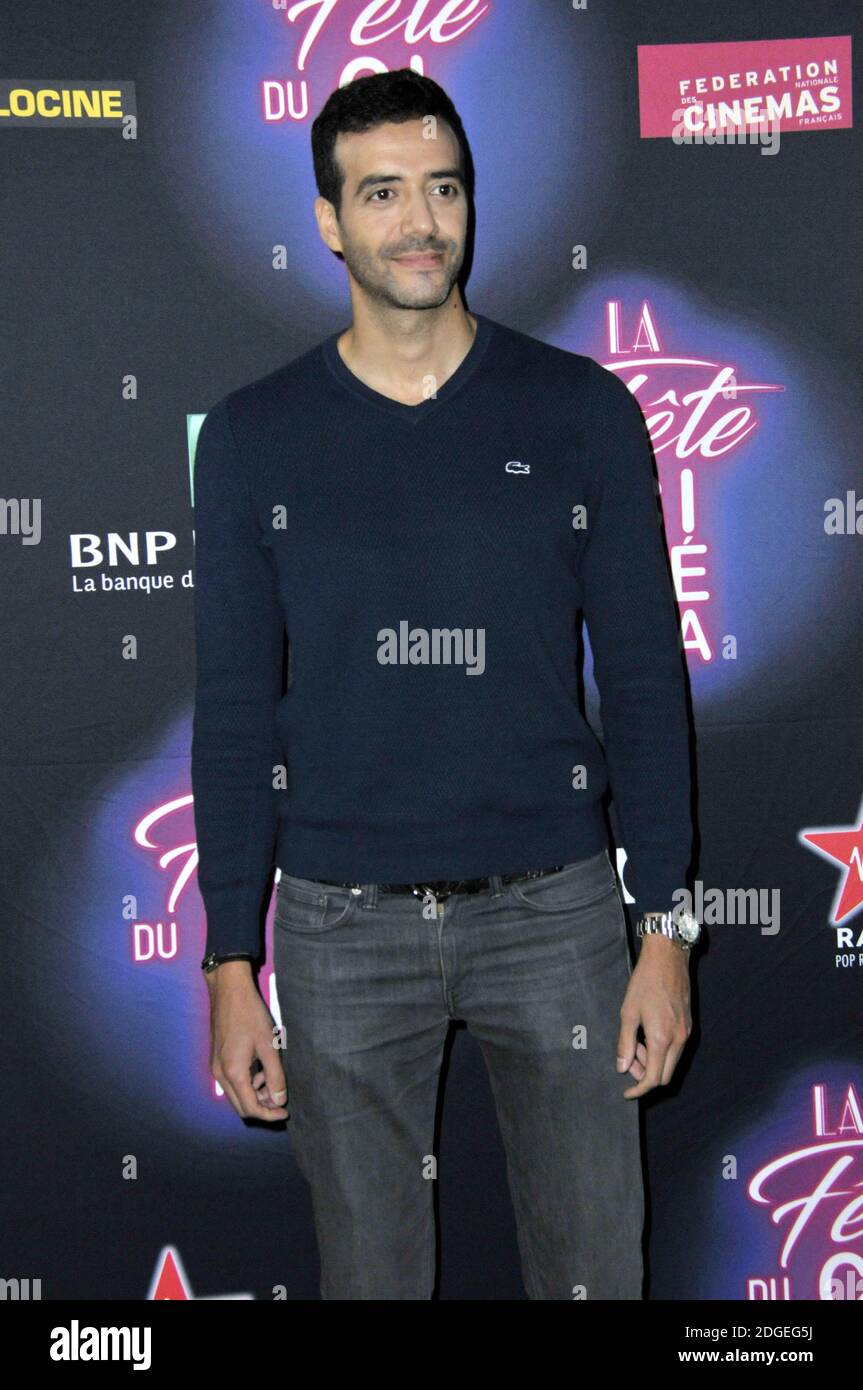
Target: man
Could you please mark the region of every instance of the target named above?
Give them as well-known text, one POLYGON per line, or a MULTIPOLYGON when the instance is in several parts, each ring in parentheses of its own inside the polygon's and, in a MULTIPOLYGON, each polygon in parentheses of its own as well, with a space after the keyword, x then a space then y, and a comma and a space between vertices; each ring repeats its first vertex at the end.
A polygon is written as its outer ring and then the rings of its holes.
POLYGON ((527 1293, 531 1299, 641 1298, 643 1193, 636 1098, 669 1081, 690 1030, 687 946, 675 924, 651 918, 633 971, 601 801, 610 781, 639 911, 667 915, 684 884, 690 849, 688 738, 683 661, 645 426, 626 384, 587 357, 555 348, 466 309, 459 287, 474 189, 471 156, 458 114, 438 84, 407 69, 358 79, 333 93, 312 127, 319 234, 347 267, 353 325, 273 373, 229 395, 209 412, 199 436, 196 475, 196 689, 192 769, 212 1016, 211 1070, 242 1117, 289 1121, 296 1157, 311 1186, 325 1299, 429 1299, 434 1287, 433 1125, 442 1049, 451 1020, 463 1019, 483 1049, 501 1126, 527 1293), (282 1056, 253 973, 272 864, 280 866, 273 954, 284 1036, 282 1056), (585 614, 601 702, 605 753, 578 710, 577 614, 585 614))

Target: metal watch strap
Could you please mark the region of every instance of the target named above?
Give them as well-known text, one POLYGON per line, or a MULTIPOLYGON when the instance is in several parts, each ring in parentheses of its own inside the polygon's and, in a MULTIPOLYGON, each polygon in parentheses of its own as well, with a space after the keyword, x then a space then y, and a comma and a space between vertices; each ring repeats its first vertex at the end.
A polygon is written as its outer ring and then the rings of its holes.
POLYGON ((686 954, 691 951, 691 943, 683 939, 677 929, 673 919, 673 912, 651 912, 642 914, 637 924, 637 935, 643 940, 646 935, 653 935, 660 934, 675 942, 686 954), (646 930, 647 923, 654 924, 646 930))

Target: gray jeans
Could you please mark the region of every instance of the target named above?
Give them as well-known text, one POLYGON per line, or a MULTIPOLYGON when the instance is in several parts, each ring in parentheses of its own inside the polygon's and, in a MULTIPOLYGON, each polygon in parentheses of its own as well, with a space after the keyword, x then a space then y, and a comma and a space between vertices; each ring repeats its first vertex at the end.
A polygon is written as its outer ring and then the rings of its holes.
POLYGON ((493 886, 483 893, 455 894, 425 909, 419 896, 379 893, 374 883, 357 892, 283 873, 278 885, 274 935, 274 967, 286 1044, 282 1057, 289 1090, 289 1130, 298 1164, 310 1185, 321 1267, 323 1299, 428 1300, 435 1280, 433 1130, 444 1043, 451 1020, 462 1019, 479 1044, 487 1066, 505 1153, 526 1294, 531 1299, 641 1299, 644 1203, 637 1101, 623 1099, 632 1077, 615 1071, 619 1010, 632 969, 622 901, 609 854, 605 850, 548 876, 493 886))

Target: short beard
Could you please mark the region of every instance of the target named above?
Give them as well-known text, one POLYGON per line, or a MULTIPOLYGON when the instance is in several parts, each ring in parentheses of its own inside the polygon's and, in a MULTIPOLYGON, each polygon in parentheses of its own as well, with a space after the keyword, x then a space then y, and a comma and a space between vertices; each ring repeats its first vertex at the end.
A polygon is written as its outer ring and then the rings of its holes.
POLYGON ((376 271, 378 261, 364 253, 362 249, 346 242, 343 237, 342 252, 346 264, 356 282, 370 298, 392 307, 403 309, 430 309, 439 307, 447 301, 458 278, 463 260, 463 252, 454 264, 443 286, 439 290, 430 286, 425 290, 418 286, 413 295, 406 293, 390 279, 382 278, 376 271))

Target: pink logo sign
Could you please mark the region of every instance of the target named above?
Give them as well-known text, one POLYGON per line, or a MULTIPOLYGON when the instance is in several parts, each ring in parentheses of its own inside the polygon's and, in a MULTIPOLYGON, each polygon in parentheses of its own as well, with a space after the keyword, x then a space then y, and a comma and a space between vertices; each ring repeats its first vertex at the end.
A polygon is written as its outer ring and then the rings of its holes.
POLYGON ((326 68, 325 93, 360 76, 408 65, 416 72, 424 73, 424 60, 419 48, 427 44, 446 46, 462 38, 490 11, 492 5, 476 0, 388 0, 370 0, 358 10, 357 0, 347 6, 339 0, 304 0, 291 6, 272 0, 272 7, 286 23, 297 26, 298 49, 295 58, 296 71, 301 77, 266 77, 261 84, 261 108, 265 122, 304 121, 310 113, 310 69, 326 68))
POLYGON ((641 138, 700 136, 766 126, 783 131, 822 130, 852 127, 851 60, 851 36, 759 41, 637 46, 641 138))
POLYGON ((747 1187, 748 1198, 766 1212, 781 1238, 776 1272, 751 1276, 747 1281, 747 1299, 863 1299, 863 1252, 861 1153, 863 1146, 863 1113, 859 1094, 852 1083, 835 1101, 835 1113, 830 1113, 827 1084, 815 1084, 811 1089, 811 1141, 775 1157, 752 1176, 747 1187), (798 1274, 796 1289, 792 1276, 796 1266, 798 1274))
POLYGON ((758 425, 755 403, 760 395, 785 391, 780 383, 739 380, 736 363, 667 351, 663 346, 657 314, 645 298, 636 319, 624 325, 620 300, 606 302, 607 356, 601 365, 621 375, 642 409, 659 470, 664 523, 677 599, 681 610, 681 630, 685 652, 697 654, 705 664, 713 661, 718 641, 710 611, 713 594, 711 546, 704 532, 699 496, 702 477, 712 474, 716 462, 741 447, 758 425))

